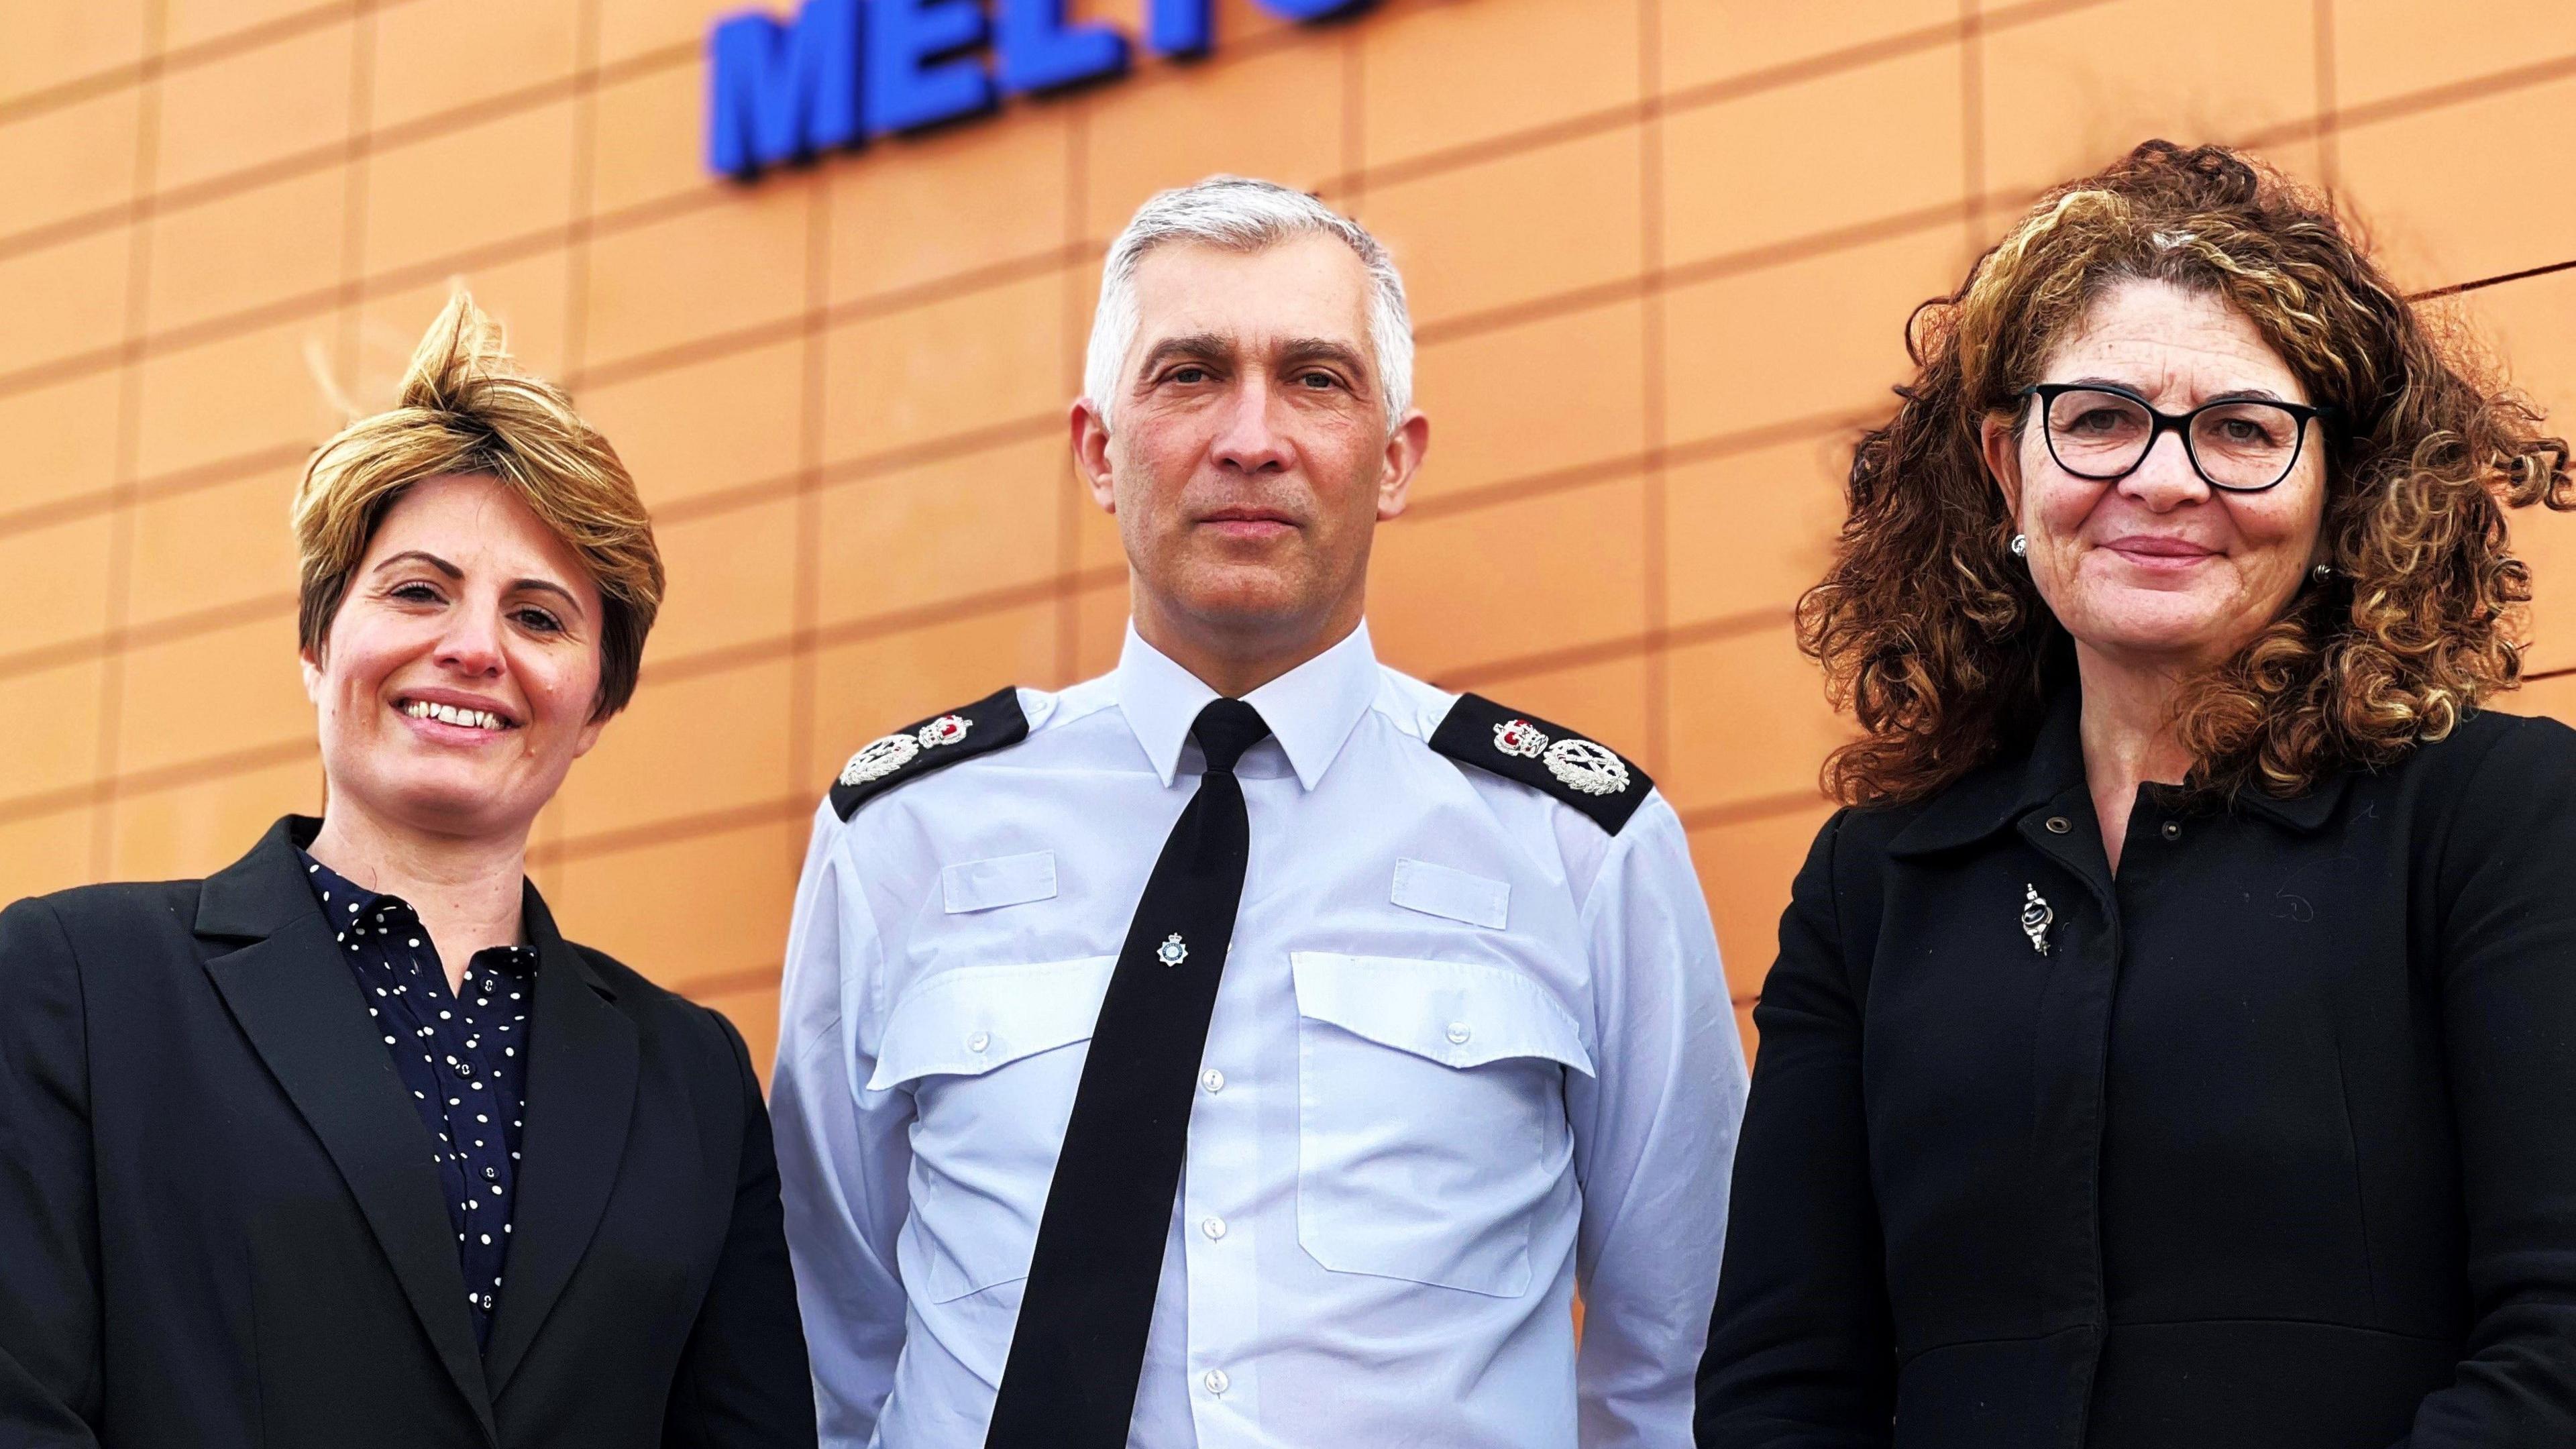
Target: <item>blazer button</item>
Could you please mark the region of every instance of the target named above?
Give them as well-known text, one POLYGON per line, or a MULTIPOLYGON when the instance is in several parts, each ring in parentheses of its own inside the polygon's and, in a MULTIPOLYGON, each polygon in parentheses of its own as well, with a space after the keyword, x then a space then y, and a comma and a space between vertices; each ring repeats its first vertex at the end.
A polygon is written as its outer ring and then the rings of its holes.
POLYGON ((2181 838, 2183 831, 2181 824, 2175 821, 2167 821, 2161 828, 2162 838, 2169 842, 2177 841, 2181 838))
POLYGON ((2052 833, 2063 835, 2069 833, 2072 828, 2071 820, 2063 816, 2051 816, 2045 822, 2046 829, 2052 833))

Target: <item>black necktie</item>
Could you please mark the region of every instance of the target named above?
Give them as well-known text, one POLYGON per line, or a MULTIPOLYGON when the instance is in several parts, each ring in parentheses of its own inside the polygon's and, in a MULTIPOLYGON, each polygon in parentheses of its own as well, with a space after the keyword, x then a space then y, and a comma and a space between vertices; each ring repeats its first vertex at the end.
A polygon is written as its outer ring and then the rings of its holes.
POLYGON ((989 1449, 1119 1449, 1126 1444, 1207 1031, 1239 904, 1250 844, 1246 806, 1233 770, 1241 755, 1270 732, 1255 709, 1239 700, 1219 699, 1204 707, 1191 729, 1207 760, 1199 787, 1168 836, 1141 897, 1099 1012, 1036 1240, 1033 1259, 986 1442, 989 1449))

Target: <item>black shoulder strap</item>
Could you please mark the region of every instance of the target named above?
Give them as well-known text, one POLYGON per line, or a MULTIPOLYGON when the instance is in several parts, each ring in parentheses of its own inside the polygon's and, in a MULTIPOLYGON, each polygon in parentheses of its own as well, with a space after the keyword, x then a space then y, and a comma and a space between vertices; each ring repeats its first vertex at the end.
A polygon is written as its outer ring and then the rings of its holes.
POLYGON ((1431 748, 1450 758, 1527 784, 1582 812, 1614 836, 1625 826, 1654 785, 1641 768, 1608 748, 1550 722, 1511 710, 1470 692, 1461 696, 1431 737, 1431 748))
POLYGON ((1028 737, 1029 725, 1014 688, 1006 687, 975 703, 927 719, 871 742, 853 755, 837 779, 829 797, 837 814, 846 822, 863 803, 892 788, 970 758, 1013 745, 1028 737))

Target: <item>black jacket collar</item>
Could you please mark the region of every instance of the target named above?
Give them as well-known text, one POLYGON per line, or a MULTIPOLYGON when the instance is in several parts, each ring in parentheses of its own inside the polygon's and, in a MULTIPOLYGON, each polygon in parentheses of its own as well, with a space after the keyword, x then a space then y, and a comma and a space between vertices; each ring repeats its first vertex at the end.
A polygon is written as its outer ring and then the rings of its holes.
MULTIPOLYGON (((2092 814, 2081 755, 2081 691, 2069 684, 2050 695, 2044 720, 2027 751, 1988 762, 1933 798, 1890 842, 1890 853, 1901 856, 1928 855, 1973 844, 2045 811, 2077 814, 2091 828, 2092 814)), ((2300 833, 2312 833, 2327 824, 2348 785, 2349 771, 2337 773, 2302 795, 2284 800, 2255 792, 2239 793, 2230 807, 2300 833)))
POLYGON ((632 1117, 639 1058, 637 1030, 584 952, 564 939, 532 883, 525 890, 522 927, 540 955, 530 1040, 527 1125, 505 1282, 488 1353, 477 1353, 438 1178, 421 1127, 297 857, 321 822, 292 815, 279 820, 243 858, 204 882, 194 931, 202 938, 242 945, 211 955, 205 967, 241 1028, 336 1163, 384 1250, 438 1356, 495 1443, 492 1409, 582 1256, 614 1185, 632 1117))

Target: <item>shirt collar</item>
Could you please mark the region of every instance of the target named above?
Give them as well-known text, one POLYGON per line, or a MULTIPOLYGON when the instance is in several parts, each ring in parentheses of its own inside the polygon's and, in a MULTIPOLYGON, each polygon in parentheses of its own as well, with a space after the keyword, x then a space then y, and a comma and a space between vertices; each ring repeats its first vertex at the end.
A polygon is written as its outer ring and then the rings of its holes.
POLYGON ((408 903, 398 896, 373 892, 355 884, 320 862, 307 851, 299 848, 297 855, 326 918, 344 939, 354 925, 372 933, 381 929, 382 918, 398 911, 408 912, 408 903))
MULTIPOLYGON (((1378 665, 1365 621, 1338 644, 1244 696, 1267 723, 1304 788, 1314 789, 1375 697, 1379 686, 1378 665)), ((1161 781, 1168 787, 1176 777, 1181 754, 1197 715, 1218 693, 1176 662, 1143 640, 1130 622, 1114 679, 1119 706, 1161 781)))
MULTIPOLYGON (((416 932, 418 915, 406 900, 394 894, 371 892, 338 874, 300 847, 295 851, 316 897, 338 940, 356 952, 362 942, 391 937, 397 928, 416 932)), ((475 962, 493 965, 516 976, 532 972, 539 953, 533 944, 487 948, 475 955, 475 962)))
MULTIPOLYGON (((1922 812, 1890 841, 1889 852, 1901 856, 1924 855, 1975 843, 2033 814, 2053 808, 2093 819, 2082 758, 2080 690, 2070 682, 2053 690, 2026 753, 1989 762, 1934 797, 1922 812)), ((2296 798, 2278 799, 2254 790, 2238 791, 2229 806, 2266 819, 2299 833, 2313 833, 2327 824, 2345 791, 2350 771, 2336 771, 2296 798)), ((2178 787, 2150 783, 2143 790, 2166 792, 2170 799, 2180 800, 2178 787)))

